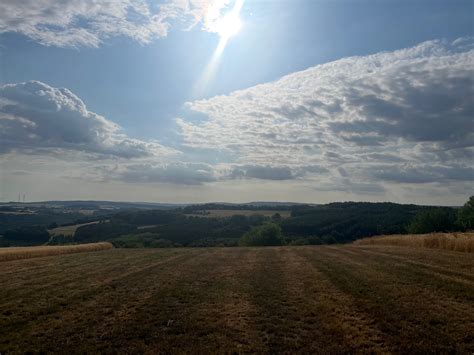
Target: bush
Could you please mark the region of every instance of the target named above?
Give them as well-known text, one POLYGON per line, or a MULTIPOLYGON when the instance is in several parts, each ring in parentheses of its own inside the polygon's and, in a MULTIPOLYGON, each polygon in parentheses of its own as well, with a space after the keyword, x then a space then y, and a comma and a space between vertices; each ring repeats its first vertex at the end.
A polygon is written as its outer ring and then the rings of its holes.
POLYGON ((243 235, 239 241, 239 245, 244 246, 274 246, 283 244, 282 233, 280 226, 274 223, 266 223, 259 226, 254 227, 243 235))

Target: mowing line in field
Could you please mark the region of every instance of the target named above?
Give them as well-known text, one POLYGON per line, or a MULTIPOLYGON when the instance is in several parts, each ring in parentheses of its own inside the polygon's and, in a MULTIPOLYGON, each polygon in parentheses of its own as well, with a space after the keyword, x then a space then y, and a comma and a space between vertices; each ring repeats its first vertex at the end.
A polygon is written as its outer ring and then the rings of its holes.
MULTIPOLYGON (((62 263, 52 270, 52 266, 38 274, 33 271, 30 278, 24 277, 15 277, 15 281, 5 282, 5 286, 2 292, 2 300, 7 302, 9 291, 13 298, 18 298, 19 289, 22 297, 32 294, 40 295, 42 291, 48 293, 50 289, 66 288, 77 289, 81 286, 81 282, 89 287, 91 286, 91 279, 95 283, 107 282, 107 278, 114 274, 123 275, 139 269, 144 262, 149 266, 149 261, 144 255, 138 260, 132 255, 124 253, 118 250, 111 250, 108 258, 95 259, 96 263, 82 261, 78 264, 74 264, 62 263), (85 265, 88 269, 83 269, 85 265), (118 261, 117 257, 121 258, 118 261)), ((164 253, 160 253, 160 260, 167 256, 171 257, 176 254, 168 255, 164 253)))
MULTIPOLYGON (((396 255, 391 254, 372 250, 363 249, 359 248, 359 252, 371 255, 377 255, 395 260, 398 262, 407 264, 414 265, 423 269, 430 270, 434 273, 438 273, 444 276, 453 277, 453 279, 461 280, 464 282, 474 282, 474 276, 472 273, 468 273, 461 271, 450 269, 446 267, 440 266, 434 264, 416 261, 404 256, 396 255)), ((353 253, 348 248, 346 248, 340 251, 344 252, 349 252, 353 253)))
POLYGON ((440 297, 434 297, 432 289, 428 290, 421 280, 421 284, 406 280, 406 274, 400 274, 400 269, 389 266, 375 263, 365 255, 360 256, 368 261, 366 266, 354 268, 347 256, 342 255, 336 260, 322 248, 320 253, 306 256, 322 271, 344 292, 352 295, 358 307, 371 315, 377 322, 378 326, 399 352, 427 352, 435 346, 442 351, 449 349, 456 349, 460 352, 465 352, 466 348, 459 348, 467 344, 463 340, 465 325, 473 321, 472 316, 466 312, 473 309, 469 302, 454 304, 450 302, 446 302, 440 297), (456 314, 456 321, 449 320, 453 317, 451 310, 456 314), (421 344, 418 339, 425 339, 421 344))
POLYGON ((448 260, 452 259, 453 261, 450 266, 446 262, 442 262, 437 258, 433 258, 433 254, 439 255, 440 251, 433 253, 428 249, 416 250, 422 252, 417 254, 405 253, 407 248, 391 247, 387 248, 378 246, 344 246, 339 249, 338 252, 356 262, 360 263, 360 260, 364 260, 364 254, 367 262, 372 262, 376 260, 381 260, 390 261, 395 263, 408 264, 422 268, 435 269, 440 272, 444 271, 451 274, 468 278, 472 278, 472 274, 466 271, 474 268, 474 258, 467 254, 461 254, 457 252, 450 251, 444 252, 443 258, 448 260), (465 260, 461 256, 469 256, 465 260))
MULTIPOLYGON (((457 303, 459 298, 462 297, 463 301, 474 301, 474 284, 469 280, 458 276, 454 277, 437 272, 422 265, 411 265, 407 262, 385 256, 384 255, 372 254, 369 261, 379 264, 375 268, 380 270, 380 268, 388 270, 392 269, 396 269, 399 273, 403 273, 405 281, 411 281, 415 284, 434 291, 442 295, 442 302, 451 298, 452 302, 457 303)), ((348 250, 341 248, 339 252, 344 253, 348 250)))
MULTIPOLYGON (((116 289, 118 285, 126 279, 139 283, 142 278, 153 275, 149 270, 160 266, 164 266, 170 263, 178 264, 181 259, 189 258, 193 255, 186 253, 149 264, 144 267, 114 277, 110 277, 95 285, 85 284, 82 289, 65 289, 65 291, 71 290, 73 292, 64 296, 66 297, 61 297, 58 293, 61 289, 50 288, 43 295, 30 292, 31 297, 35 298, 34 308, 29 310, 26 314, 20 309, 12 313, 12 316, 19 315, 19 317, 10 318, 5 325, 0 323, 0 326, 8 337, 16 337, 20 336, 19 328, 28 335, 23 335, 27 338, 31 337, 30 330, 39 323, 38 320, 45 323, 52 319, 61 319, 59 314, 65 312, 69 309, 72 309, 81 316, 85 309, 84 301, 93 300, 102 294, 107 293, 109 296, 112 289, 116 289)), ((8 309, 14 306, 12 303, 8 305, 2 305, 2 309, 8 309)), ((41 335, 44 331, 44 326, 40 326, 39 332, 41 335)), ((86 272, 82 280, 87 280, 89 276, 86 272)), ((129 292, 135 292, 133 286, 129 292)), ((55 340, 52 335, 50 340, 55 340)), ((18 306, 22 306, 21 302, 18 306)), ((96 308, 93 312, 97 312, 96 308)))
MULTIPOLYGON (((317 269, 294 248, 286 249, 282 262, 284 266, 287 289, 291 291, 292 297, 298 305, 297 309, 302 321, 301 328, 306 331, 302 343, 304 352, 333 353, 351 353, 363 351, 367 349, 381 353, 385 352, 387 347, 380 331, 375 327, 373 322, 368 315, 357 310, 350 297, 339 290, 317 269), (335 342, 334 338, 342 340, 335 342), (307 323, 312 324, 309 328, 307 323)), ((316 248, 312 251, 318 252, 316 248)))
MULTIPOLYGON (((446 268, 452 255, 430 250, 415 253, 400 249, 387 249, 366 247, 330 247, 222 248, 158 250, 112 250, 93 257, 83 253, 32 261, 24 260, 28 273, 17 262, 7 262, 9 277, 0 275, 4 287, 0 289, 0 352, 70 352, 147 353, 151 352, 198 353, 256 352, 261 353, 380 353, 473 352, 474 301, 471 295, 472 284, 451 281, 448 270, 431 269, 436 266, 446 268), (18 267, 19 280, 11 268, 13 263, 18 267), (30 268, 34 265, 39 266, 38 272, 30 268), (50 270, 50 280, 44 273, 50 270), (42 282, 34 280, 36 274, 42 282)), ((453 263, 452 271, 465 273, 474 266, 472 259, 461 257, 453 263)), ((458 274, 459 279, 469 282, 470 278, 458 274)))

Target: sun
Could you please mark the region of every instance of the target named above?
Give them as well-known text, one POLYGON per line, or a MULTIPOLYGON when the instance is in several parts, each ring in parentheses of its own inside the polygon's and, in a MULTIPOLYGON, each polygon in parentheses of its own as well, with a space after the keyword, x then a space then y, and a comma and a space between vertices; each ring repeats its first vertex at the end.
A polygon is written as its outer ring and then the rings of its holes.
POLYGON ((231 37, 236 35, 240 30, 242 26, 242 22, 237 14, 232 13, 227 15, 222 18, 216 23, 215 28, 217 33, 221 39, 227 41, 231 37))

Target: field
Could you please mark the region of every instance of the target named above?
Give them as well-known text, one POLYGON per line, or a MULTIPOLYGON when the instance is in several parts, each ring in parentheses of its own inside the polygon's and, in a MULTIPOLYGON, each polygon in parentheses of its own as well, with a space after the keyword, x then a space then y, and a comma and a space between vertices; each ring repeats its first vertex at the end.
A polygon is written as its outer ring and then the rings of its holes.
POLYGON ((75 233, 78 228, 82 226, 88 225, 95 224, 99 223, 99 221, 96 221, 92 222, 67 226, 63 226, 48 230, 50 236, 62 235, 67 236, 74 236, 75 233))
POLYGON ((210 209, 210 210, 201 211, 204 213, 186 214, 189 216, 207 217, 224 218, 230 217, 236 215, 250 216, 253 215, 262 215, 267 217, 271 217, 277 213, 283 218, 289 218, 292 212, 288 210, 231 210, 233 209, 227 210, 219 210, 221 209, 214 210, 210 209))
POLYGON ((462 252, 467 252, 474 253, 474 233, 430 233, 432 234, 410 235, 391 235, 366 238, 355 241, 355 244, 362 245, 388 245, 412 247, 419 247, 450 250, 462 252))
POLYGON ((106 242, 102 242, 100 243, 92 243, 76 245, 58 246, 45 246, 23 247, 14 247, 0 248, 0 261, 6 261, 40 257, 64 254, 69 254, 83 252, 87 252, 105 250, 113 248, 113 244, 106 242))
POLYGON ((474 348, 474 254, 442 250, 388 246, 349 246, 251 248, 153 249, 124 250, 120 249, 0 262, 0 353, 32 352, 91 353, 103 352, 148 353, 274 352, 329 353, 455 353, 473 354, 474 348))

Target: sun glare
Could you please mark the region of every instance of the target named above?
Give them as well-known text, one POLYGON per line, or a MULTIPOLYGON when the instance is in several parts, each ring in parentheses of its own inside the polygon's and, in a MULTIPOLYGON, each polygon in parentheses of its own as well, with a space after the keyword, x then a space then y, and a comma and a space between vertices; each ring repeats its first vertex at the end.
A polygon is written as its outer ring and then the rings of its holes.
POLYGON ((222 39, 226 40, 235 35, 241 30, 242 24, 240 18, 235 14, 231 13, 220 20, 216 26, 216 31, 222 39))
POLYGON ((242 26, 242 22, 240 19, 240 14, 245 0, 235 0, 232 10, 223 15, 219 14, 223 4, 227 3, 223 0, 215 0, 215 6, 210 8, 207 16, 209 33, 210 32, 216 33, 220 38, 217 46, 208 64, 203 72, 201 77, 196 84, 193 92, 195 97, 200 97, 205 91, 206 86, 212 81, 219 63, 220 58, 230 38, 238 34, 242 26))

